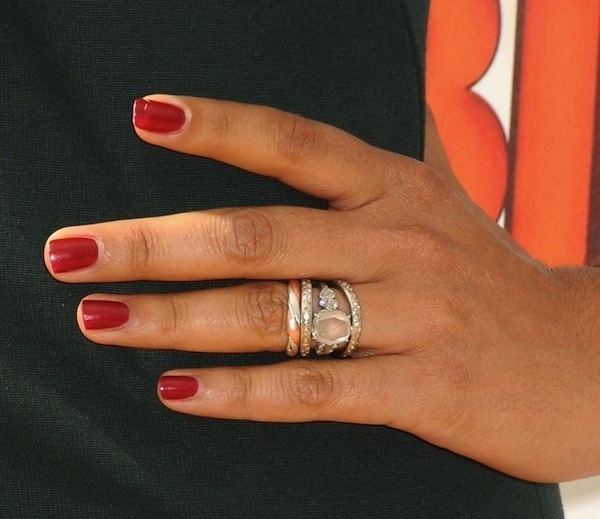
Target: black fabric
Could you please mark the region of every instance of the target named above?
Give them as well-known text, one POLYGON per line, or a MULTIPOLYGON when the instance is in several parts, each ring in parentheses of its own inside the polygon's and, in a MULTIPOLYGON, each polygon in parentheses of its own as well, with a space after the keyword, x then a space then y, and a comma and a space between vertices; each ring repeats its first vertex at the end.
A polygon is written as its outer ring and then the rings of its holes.
POLYGON ((0 3, 0 182, 0 293, 2 304, 0 323, 0 517, 12 518, 293 517, 510 518, 562 518, 557 488, 518 481, 388 428, 324 423, 280 425, 202 419, 175 414, 163 408, 154 395, 157 377, 169 368, 278 362, 282 355, 197 355, 167 351, 144 351, 91 345, 79 334, 74 317, 79 298, 94 291, 167 291, 188 289, 196 285, 137 283, 103 286, 66 286, 51 280, 42 263, 42 245, 51 231, 66 225, 234 205, 295 204, 322 206, 320 202, 279 184, 215 162, 180 155, 146 145, 135 137, 130 124, 131 103, 136 97, 156 92, 210 96, 276 106, 337 125, 380 147, 420 158, 423 146, 423 111, 422 58, 426 2, 332 0, 327 2, 108 0, 10 0, 0 3))

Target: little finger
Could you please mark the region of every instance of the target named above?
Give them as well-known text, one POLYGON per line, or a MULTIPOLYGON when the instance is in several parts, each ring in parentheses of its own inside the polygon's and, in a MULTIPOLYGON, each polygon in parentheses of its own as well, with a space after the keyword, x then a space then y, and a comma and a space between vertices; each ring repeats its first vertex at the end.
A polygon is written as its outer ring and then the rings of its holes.
POLYGON ((334 421, 363 424, 404 426, 408 430, 418 419, 420 406, 423 402, 423 394, 412 372, 414 361, 409 357, 390 357, 386 356, 347 360, 297 361, 285 362, 267 366, 214 368, 198 370, 178 370, 165 373, 159 380, 158 393, 161 400, 166 406, 175 411, 194 415, 219 418, 277 422, 334 421))

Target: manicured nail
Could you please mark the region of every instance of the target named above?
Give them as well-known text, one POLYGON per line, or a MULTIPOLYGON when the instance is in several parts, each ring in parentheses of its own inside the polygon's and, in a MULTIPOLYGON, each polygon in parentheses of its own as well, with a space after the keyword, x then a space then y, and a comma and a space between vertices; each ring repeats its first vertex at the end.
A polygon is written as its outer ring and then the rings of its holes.
POLYGON ((130 309, 128 305, 124 303, 115 301, 89 300, 82 301, 82 319, 85 330, 97 330, 115 328, 124 325, 129 319, 130 313, 130 309))
POLYGON ((98 246, 95 240, 90 238, 76 237, 78 238, 69 238, 52 240, 49 244, 49 255, 51 267, 54 273, 63 273, 75 271, 92 266, 98 260, 98 246))
POLYGON ((133 122, 136 127, 143 130, 156 133, 164 133, 164 134, 176 132, 182 128, 186 121, 186 113, 180 108, 171 104, 143 99, 138 99, 134 102, 133 115, 133 122))
POLYGON ((166 400, 180 400, 192 397, 197 393, 199 386, 198 378, 189 376, 160 376, 158 387, 161 397, 166 400))

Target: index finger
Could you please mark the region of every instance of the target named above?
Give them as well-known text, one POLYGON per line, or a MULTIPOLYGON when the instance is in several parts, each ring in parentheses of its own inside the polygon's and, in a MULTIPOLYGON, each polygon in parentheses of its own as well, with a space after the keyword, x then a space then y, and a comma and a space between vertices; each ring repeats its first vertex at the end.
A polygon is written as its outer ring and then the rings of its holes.
POLYGON ((398 160, 410 160, 373 147, 353 136, 332 126, 268 107, 201 98, 160 95, 153 95, 136 101, 134 105, 133 121, 137 134, 149 143, 177 151, 218 160, 255 173, 275 178, 304 192, 330 202, 331 206, 340 209, 354 209, 379 198, 389 191, 389 175, 396 176, 398 160))

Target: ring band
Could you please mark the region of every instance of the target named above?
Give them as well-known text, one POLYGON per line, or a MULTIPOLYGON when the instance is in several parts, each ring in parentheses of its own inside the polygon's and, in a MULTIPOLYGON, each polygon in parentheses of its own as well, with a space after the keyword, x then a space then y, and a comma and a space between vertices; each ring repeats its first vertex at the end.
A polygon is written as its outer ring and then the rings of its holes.
POLYGON ((286 349, 286 354, 291 357, 297 356, 300 342, 300 283, 296 280, 289 280, 288 285, 288 319, 287 323, 288 339, 288 343, 286 349))
POLYGON ((300 329, 300 356, 305 357, 309 355, 311 347, 312 337, 312 282, 308 279, 303 279, 301 282, 301 301, 300 306, 301 310, 300 329))
POLYGON ((341 354, 342 357, 350 357, 357 347, 359 342, 362 331, 362 317, 360 304, 356 295, 349 283, 341 280, 337 280, 333 283, 340 288, 344 293, 350 305, 351 311, 351 331, 348 343, 345 349, 341 354))

